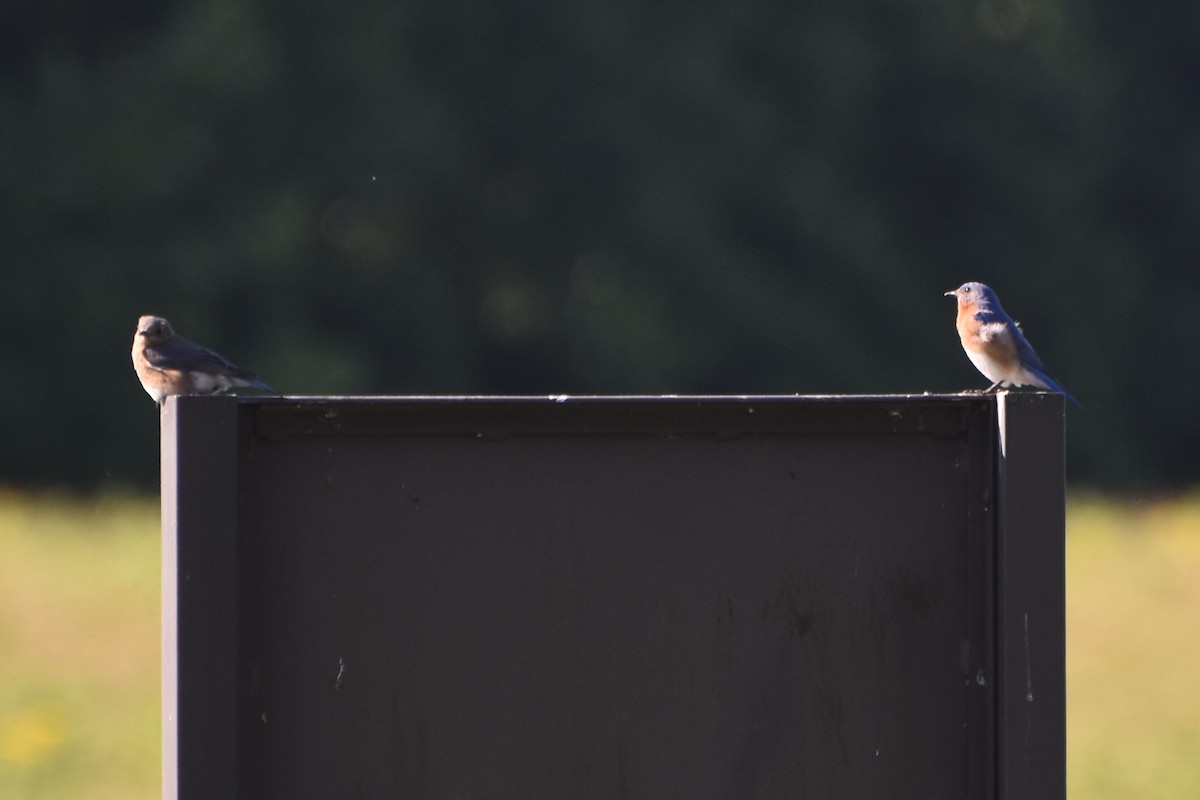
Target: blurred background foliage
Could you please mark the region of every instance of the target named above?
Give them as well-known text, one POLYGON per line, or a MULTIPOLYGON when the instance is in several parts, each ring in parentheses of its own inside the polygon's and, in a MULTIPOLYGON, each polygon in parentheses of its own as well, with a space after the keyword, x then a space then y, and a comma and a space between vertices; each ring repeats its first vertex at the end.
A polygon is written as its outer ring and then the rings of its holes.
POLYGON ((987 385, 961 353, 945 291, 968 279, 991 283, 1056 375, 1087 407, 1069 417, 1069 476, 1074 483, 1130 489, 1200 481, 1200 416, 1194 412, 1200 351, 1197 254, 1200 151, 1200 6, 1168 1, 1145 6, 1108 0, 854 0, 816 4, 715 0, 592 3, 534 0, 409 3, 386 0, 132 0, 119 4, 10 0, 0 7, 0 172, 5 197, 0 367, 0 484, 88 487, 155 483, 158 418, 128 364, 135 318, 155 312, 287 393, 786 393, 951 391, 987 385))

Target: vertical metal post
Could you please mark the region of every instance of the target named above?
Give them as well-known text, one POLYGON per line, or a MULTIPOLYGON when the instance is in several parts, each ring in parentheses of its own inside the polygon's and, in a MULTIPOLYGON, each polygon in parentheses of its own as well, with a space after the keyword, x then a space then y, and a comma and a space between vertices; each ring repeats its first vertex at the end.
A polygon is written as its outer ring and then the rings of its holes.
POLYGON ((237 759, 236 717, 237 589, 238 406, 235 398, 170 397, 161 411, 162 619, 162 715, 163 797, 169 799, 236 797, 237 759))
POLYGON ((1064 400, 1061 395, 1038 393, 1003 393, 998 396, 1000 452, 997 510, 998 653, 999 797, 1003 800, 1036 797, 1046 800, 1063 800, 1066 796, 1065 755, 1065 552, 1064 447, 1064 400))

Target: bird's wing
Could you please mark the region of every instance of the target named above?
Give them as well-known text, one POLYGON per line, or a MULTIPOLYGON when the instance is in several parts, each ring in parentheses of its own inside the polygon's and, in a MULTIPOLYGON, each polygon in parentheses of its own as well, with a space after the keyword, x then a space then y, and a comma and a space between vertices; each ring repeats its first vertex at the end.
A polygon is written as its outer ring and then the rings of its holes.
POLYGON ((1024 336, 1020 325, 1014 321, 1002 311, 989 310, 976 315, 983 327, 993 330, 991 338, 996 339, 1010 339, 1012 348, 1022 364, 1033 366, 1040 370, 1044 370, 1042 363, 1034 350, 1024 336))
POLYGON ((1040 381, 1039 385, 1061 394, 1076 405, 1080 405, 1078 400, 1071 395, 1049 375, 1040 359, 1025 337, 1020 326, 1005 314, 990 311, 974 315, 980 323, 980 338, 986 350, 1002 347, 1017 359, 1019 364, 1029 373, 1033 374, 1040 381))
POLYGON ((221 355, 178 335, 165 342, 145 348, 145 356, 150 366, 158 370, 173 369, 221 374, 241 375, 245 373, 221 355))
POLYGON ((1040 359, 1021 331, 1020 327, 1014 324, 1012 330, 1017 348, 1018 355, 1022 364, 1032 367, 1044 372, 1044 367, 1040 359))

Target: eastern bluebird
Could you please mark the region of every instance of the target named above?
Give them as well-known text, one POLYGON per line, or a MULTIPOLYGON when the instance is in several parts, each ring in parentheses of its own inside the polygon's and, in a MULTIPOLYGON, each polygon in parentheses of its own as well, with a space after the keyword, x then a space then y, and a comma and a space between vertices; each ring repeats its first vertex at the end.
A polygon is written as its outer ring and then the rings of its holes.
POLYGON ((214 394, 238 386, 254 387, 272 394, 278 394, 273 389, 256 379, 253 373, 238 368, 222 356, 175 333, 170 324, 165 318, 147 315, 139 318, 133 342, 132 357, 135 370, 146 392, 161 406, 167 396, 183 394, 214 394))
POLYGON ((1018 325, 1006 314, 993 290, 982 283, 968 281, 957 289, 944 293, 957 299, 957 327, 964 350, 975 367, 993 383, 986 391, 991 392, 1002 386, 1015 386, 1032 385, 1062 394, 1078 406, 1078 401, 1063 389, 1046 371, 1041 361, 1025 338, 1018 325))

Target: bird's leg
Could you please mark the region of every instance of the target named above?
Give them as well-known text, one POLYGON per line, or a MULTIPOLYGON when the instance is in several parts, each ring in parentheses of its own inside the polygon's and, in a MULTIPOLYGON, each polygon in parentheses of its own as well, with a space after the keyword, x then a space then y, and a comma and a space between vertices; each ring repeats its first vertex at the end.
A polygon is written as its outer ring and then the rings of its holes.
POLYGON ((985 393, 993 393, 1001 387, 1003 381, 997 381, 994 383, 983 392, 985 393))

